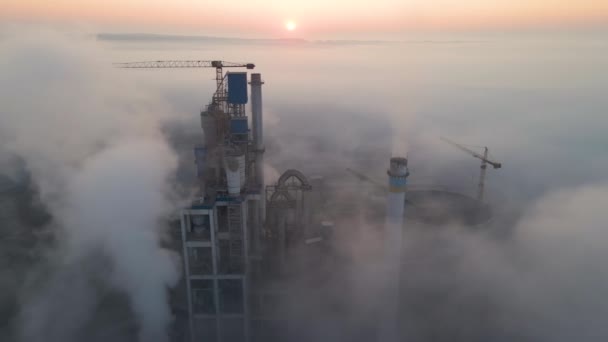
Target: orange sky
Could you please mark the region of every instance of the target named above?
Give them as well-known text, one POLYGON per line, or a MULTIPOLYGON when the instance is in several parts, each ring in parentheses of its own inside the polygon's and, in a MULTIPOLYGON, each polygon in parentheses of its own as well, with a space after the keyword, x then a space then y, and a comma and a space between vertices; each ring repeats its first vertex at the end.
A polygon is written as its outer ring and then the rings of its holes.
POLYGON ((591 25, 608 25, 608 1, 602 0, 366 0, 226 0, 218 1, 196 0, 2 0, 0 4, 0 19, 11 22, 71 23, 94 25, 103 28, 113 28, 183 30, 214 33, 223 32, 268 35, 284 34, 284 22, 291 18, 298 23, 299 36, 344 33, 361 33, 405 32, 409 30, 513 29, 542 27, 563 28, 591 25))

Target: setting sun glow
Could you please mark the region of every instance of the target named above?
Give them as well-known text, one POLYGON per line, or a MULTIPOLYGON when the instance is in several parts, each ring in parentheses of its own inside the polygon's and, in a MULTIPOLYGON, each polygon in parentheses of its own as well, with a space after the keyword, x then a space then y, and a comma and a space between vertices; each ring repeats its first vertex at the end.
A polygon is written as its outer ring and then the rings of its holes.
POLYGON ((293 31, 295 30, 297 26, 295 22, 293 21, 287 21, 285 25, 286 29, 289 31, 293 31))
POLYGON ((529 0, 525 1, 503 0, 441 0, 436 2, 425 0, 282 0, 238 0, 213 2, 190 0, 157 1, 135 0, 0 0, 0 23, 10 25, 14 23, 44 22, 53 25, 75 24, 84 23, 98 31, 140 31, 179 32, 187 34, 199 33, 203 35, 234 36, 246 35, 265 37, 297 32, 300 37, 332 38, 367 37, 399 40, 406 34, 422 32, 473 31, 556 29, 566 32, 572 29, 603 28, 608 27, 608 0, 529 0))

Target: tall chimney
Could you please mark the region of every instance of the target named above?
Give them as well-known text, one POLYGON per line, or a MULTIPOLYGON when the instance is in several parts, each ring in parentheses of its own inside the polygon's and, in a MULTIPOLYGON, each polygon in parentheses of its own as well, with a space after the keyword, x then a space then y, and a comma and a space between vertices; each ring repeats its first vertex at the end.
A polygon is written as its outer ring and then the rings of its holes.
POLYGON ((386 274, 385 275, 386 287, 384 293, 384 300, 382 304, 384 308, 384 315, 382 318, 379 341, 385 342, 400 341, 399 320, 401 261, 401 255, 403 235, 403 227, 406 185, 409 174, 406 158, 395 157, 390 159, 390 166, 387 172, 389 177, 389 192, 387 202, 387 213, 385 225, 385 241, 384 245, 386 274))
POLYGON ((251 96, 252 118, 252 122, 253 142, 256 154, 255 161, 256 170, 255 171, 255 176, 256 182, 260 188, 260 192, 261 198, 259 202, 259 214, 262 222, 265 222, 265 193, 264 170, 264 160, 263 155, 265 150, 263 136, 262 86, 264 83, 261 78, 261 74, 257 73, 253 73, 251 76, 251 96))
MULTIPOLYGON (((405 199, 405 195, 407 180, 409 173, 407 166, 408 162, 406 158, 396 157, 390 158, 390 166, 387 172, 389 179, 389 190, 387 212, 387 229, 390 234, 402 234, 402 229, 405 199), (397 230, 397 225, 399 226, 397 230)), ((395 241, 390 239, 389 239, 389 241, 395 241)))

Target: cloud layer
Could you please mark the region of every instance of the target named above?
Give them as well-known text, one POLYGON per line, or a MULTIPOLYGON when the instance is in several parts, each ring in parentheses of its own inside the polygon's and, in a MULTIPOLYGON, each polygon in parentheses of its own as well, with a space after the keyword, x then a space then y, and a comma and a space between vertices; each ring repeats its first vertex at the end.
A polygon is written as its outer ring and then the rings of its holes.
POLYGON ((164 105, 136 88, 134 83, 115 72, 103 58, 104 52, 90 42, 44 31, 30 32, 3 41, 0 65, 1 80, 0 151, 3 155, 14 155, 21 159, 39 189, 41 200, 53 216, 53 227, 58 243, 48 254, 46 265, 30 275, 33 285, 24 289, 20 330, 23 341, 68 341, 87 336, 86 326, 109 290, 126 294, 136 321, 125 329, 137 331, 141 341, 166 341, 171 317, 167 296, 169 287, 175 284, 179 274, 177 261, 173 255, 159 246, 165 227, 164 217, 174 208, 168 200, 171 189, 167 183, 177 164, 177 159, 160 130, 164 105))

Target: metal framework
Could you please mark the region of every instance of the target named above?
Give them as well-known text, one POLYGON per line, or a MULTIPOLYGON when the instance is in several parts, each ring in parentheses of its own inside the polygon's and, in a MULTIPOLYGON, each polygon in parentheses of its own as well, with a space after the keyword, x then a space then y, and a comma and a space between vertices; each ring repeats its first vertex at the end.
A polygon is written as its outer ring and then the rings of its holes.
POLYGON ((484 149, 484 154, 482 155, 470 149, 452 141, 442 137, 441 140, 471 155, 476 158, 481 159, 480 171, 480 175, 478 183, 477 198, 479 202, 483 201, 486 174, 487 164, 491 165, 494 169, 498 169, 502 167, 501 163, 490 160, 488 158, 489 151, 487 147, 483 147, 484 149))
POLYGON ((289 169, 282 174, 279 179, 277 183, 277 187, 279 188, 292 185, 296 185, 298 189, 305 190, 310 190, 311 186, 307 179, 300 171, 293 169, 289 169))
MULTIPOLYGON (((212 104, 221 105, 225 100, 226 96, 225 92, 223 68, 244 68, 251 70, 255 68, 255 64, 251 63, 244 63, 228 62, 216 60, 211 61, 207 60, 160 60, 156 61, 144 61, 120 63, 114 63, 114 66, 119 68, 138 69, 154 69, 177 68, 216 68, 216 91, 213 97, 212 104)), ((239 108, 233 108, 233 112, 242 115, 242 109, 238 105, 234 105, 239 108)), ((225 110, 228 108, 221 108, 225 110)))
MULTIPOLYGON (((244 103, 230 103, 228 99, 228 79, 222 68, 239 68, 254 69, 255 64, 199 60, 161 60, 126 63, 114 63, 115 68, 140 69, 216 68, 216 89, 209 104, 201 110, 202 125, 206 136, 204 151, 197 159, 197 171, 201 172, 200 180, 203 185, 200 199, 181 212, 181 236, 188 309, 190 341, 240 342, 249 340, 249 307, 251 270, 249 257, 257 252, 253 243, 250 251, 250 236, 255 236, 262 228, 262 220, 256 209, 265 206, 258 204, 265 201, 263 190, 251 191, 247 179, 253 179, 252 169, 244 166, 253 161, 247 159, 252 144, 249 131, 232 131, 231 120, 247 121, 244 103), (245 155, 244 165, 238 165, 241 170, 240 193, 229 193, 227 176, 222 175, 226 167, 226 157, 233 148, 239 156, 245 155)), ((252 84, 252 90, 260 84, 252 84)))
POLYGON ((114 66, 121 68, 217 68, 232 67, 254 69, 255 65, 252 63, 239 63, 219 61, 197 60, 161 60, 157 61, 145 61, 121 63, 114 63, 114 66))
POLYGON ((300 171, 293 169, 289 169, 281 175, 275 186, 266 186, 266 197, 269 219, 270 223, 265 231, 267 238, 278 238, 279 252, 281 262, 284 262, 288 240, 292 240, 304 231, 309 220, 309 211, 307 210, 309 198, 312 187, 309 181, 300 171), (289 219, 288 211, 293 211, 294 216, 289 219))

